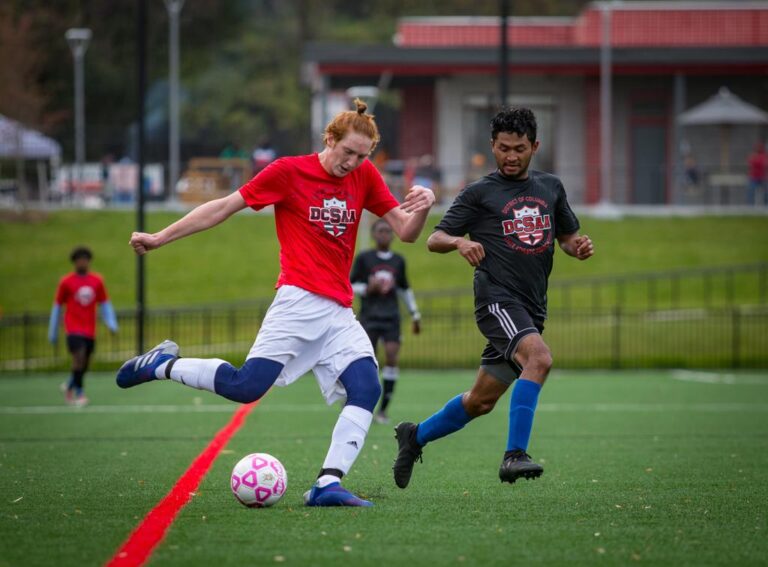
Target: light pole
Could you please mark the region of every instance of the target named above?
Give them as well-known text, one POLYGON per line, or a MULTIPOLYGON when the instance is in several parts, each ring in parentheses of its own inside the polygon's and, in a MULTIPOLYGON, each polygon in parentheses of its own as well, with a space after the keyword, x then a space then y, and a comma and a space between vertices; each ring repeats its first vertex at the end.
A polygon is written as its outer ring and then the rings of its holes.
POLYGON ((75 64, 75 156, 78 186, 82 188, 83 176, 83 164, 85 160, 85 112, 84 89, 84 56, 88 47, 92 34, 91 30, 86 28, 72 28, 66 31, 65 36, 72 52, 75 64))
POLYGON ((501 0, 500 7, 500 29, 499 74, 499 86, 500 108, 506 107, 508 94, 508 23, 510 7, 510 0, 501 0))
POLYGON ((169 16, 169 124, 169 196, 175 197, 175 187, 179 178, 180 146, 179 107, 179 19, 185 0, 165 0, 169 16))

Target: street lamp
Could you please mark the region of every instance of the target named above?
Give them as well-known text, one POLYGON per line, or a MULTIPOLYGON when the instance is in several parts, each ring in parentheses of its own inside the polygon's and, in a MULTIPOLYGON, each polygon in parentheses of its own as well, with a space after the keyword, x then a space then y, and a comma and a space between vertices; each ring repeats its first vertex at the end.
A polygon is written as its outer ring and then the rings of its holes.
POLYGON ((65 36, 73 55, 75 64, 75 157, 77 172, 76 176, 80 189, 83 182, 83 165, 85 158, 85 112, 84 103, 84 57, 92 35, 91 30, 86 28, 72 28, 66 31, 65 36))
POLYGON ((179 111, 179 19, 185 0, 164 0, 169 16, 169 118, 169 195, 175 198, 175 187, 179 178, 180 146, 179 111))

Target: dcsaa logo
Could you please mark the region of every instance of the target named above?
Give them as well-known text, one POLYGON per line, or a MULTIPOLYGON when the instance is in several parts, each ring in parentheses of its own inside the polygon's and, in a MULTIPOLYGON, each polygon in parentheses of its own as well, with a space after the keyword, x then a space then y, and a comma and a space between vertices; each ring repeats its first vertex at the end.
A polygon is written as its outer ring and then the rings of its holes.
POLYGON ((309 220, 322 222, 324 228, 331 236, 338 237, 343 235, 346 230, 346 225, 356 223, 356 210, 352 209, 347 209, 347 202, 334 197, 329 199, 323 199, 323 207, 310 207, 310 211, 309 220))
POLYGON ((514 235, 523 243, 532 246, 538 244, 544 237, 544 230, 551 230, 551 220, 549 214, 541 215, 539 206, 532 207, 525 206, 513 210, 515 218, 502 221, 503 232, 505 236, 514 235))
POLYGON ((75 301, 84 307, 91 305, 95 299, 96 294, 94 289, 90 286, 82 286, 75 292, 74 297, 75 301))

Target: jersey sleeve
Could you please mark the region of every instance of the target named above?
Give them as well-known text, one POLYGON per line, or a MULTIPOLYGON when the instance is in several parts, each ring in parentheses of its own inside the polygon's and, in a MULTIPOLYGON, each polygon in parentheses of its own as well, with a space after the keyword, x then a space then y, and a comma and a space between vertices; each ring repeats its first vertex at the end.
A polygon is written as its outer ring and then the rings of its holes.
POLYGON ((408 289, 410 286, 407 278, 406 263, 405 258, 401 258, 399 269, 397 275, 397 287, 401 289, 408 289))
POLYGON ((469 232, 472 225, 478 217, 480 210, 476 200, 476 195, 471 186, 467 186, 462 190, 451 205, 441 221, 435 228, 452 236, 463 236, 469 232))
POLYGON ((279 203, 290 191, 290 186, 288 178, 288 165, 284 160, 278 159, 270 164, 239 189, 240 193, 248 206, 255 210, 258 210, 266 206, 279 203))
POLYGON ((363 258, 363 254, 358 254, 354 261, 350 278, 351 283, 359 283, 363 282, 367 284, 368 280, 364 264, 363 258))
POLYGON ((366 180, 367 186, 366 199, 363 207, 380 218, 399 205, 398 201, 393 196, 380 173, 370 161, 366 160, 364 166, 366 169, 366 180))
POLYGON ((105 285, 103 279, 99 276, 96 292, 96 303, 102 303, 109 300, 105 285))
POLYGON ((64 277, 59 282, 56 292, 54 301, 57 305, 61 305, 65 304, 68 298, 67 290, 64 277))
POLYGON ((558 193, 555 210, 555 228, 557 236, 563 235, 567 235, 575 233, 579 230, 580 226, 578 219, 568 203, 566 193, 562 183, 558 183, 557 191, 558 193))

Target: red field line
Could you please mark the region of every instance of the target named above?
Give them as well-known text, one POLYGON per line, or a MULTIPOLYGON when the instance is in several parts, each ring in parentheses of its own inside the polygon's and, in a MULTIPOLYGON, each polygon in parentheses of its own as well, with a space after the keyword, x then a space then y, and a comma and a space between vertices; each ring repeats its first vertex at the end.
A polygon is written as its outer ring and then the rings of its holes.
POLYGON ((109 561, 105 565, 109 567, 139 567, 146 562, 162 539, 180 511, 189 501, 215 460, 231 438, 243 424, 248 414, 259 402, 255 402, 240 407, 234 414, 226 426, 221 429, 203 451, 196 458, 168 493, 143 519, 109 561))

